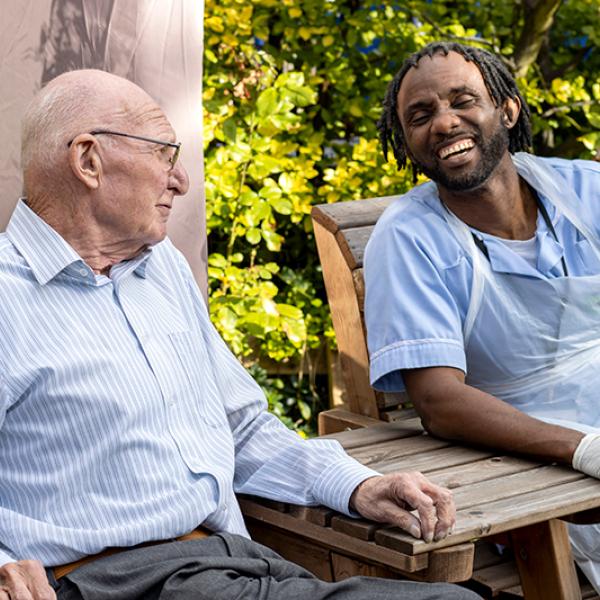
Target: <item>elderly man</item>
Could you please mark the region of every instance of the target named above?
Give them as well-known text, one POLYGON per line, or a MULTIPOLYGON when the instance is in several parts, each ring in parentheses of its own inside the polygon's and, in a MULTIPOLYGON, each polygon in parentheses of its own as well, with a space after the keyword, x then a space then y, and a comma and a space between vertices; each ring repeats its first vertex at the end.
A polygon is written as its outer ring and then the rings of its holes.
POLYGON ((0 241, 0 349, 0 599, 43 599, 254 598, 472 598, 459 588, 359 578, 328 585, 248 539, 234 491, 299 503, 324 503, 342 512, 393 523, 427 540, 445 537, 453 526, 454 508, 448 491, 430 484, 419 473, 380 476, 347 457, 336 443, 323 440, 303 441, 266 412, 263 394, 227 349, 210 324, 204 304, 185 261, 164 236, 174 197, 186 193, 189 179, 178 159, 180 147, 165 114, 145 92, 126 80, 98 71, 77 71, 55 78, 34 100, 24 117, 22 149, 25 193, 0 241))
MULTIPOLYGON (((594 477, 600 477, 600 336, 600 165, 589 161, 538 158, 523 152, 531 143, 529 111, 511 75, 497 57, 485 51, 452 43, 434 43, 408 58, 388 88, 380 130, 385 152, 390 145, 401 169, 409 158, 414 170, 434 180, 416 187, 393 204, 379 220, 366 251, 366 313, 373 385, 387 391, 407 390, 429 431, 438 436, 544 458, 570 465, 594 477)), ((600 589, 599 528, 570 528, 576 558, 596 588, 600 589)))

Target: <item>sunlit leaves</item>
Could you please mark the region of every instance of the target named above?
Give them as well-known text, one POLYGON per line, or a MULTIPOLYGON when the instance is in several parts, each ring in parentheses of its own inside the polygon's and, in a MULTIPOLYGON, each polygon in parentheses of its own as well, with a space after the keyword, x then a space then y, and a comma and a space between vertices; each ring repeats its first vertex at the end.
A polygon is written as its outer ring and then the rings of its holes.
MULTIPOLYGON (((235 353, 253 362, 265 357, 279 361, 298 360, 307 350, 333 338, 310 222, 310 211, 314 204, 402 193, 413 185, 411 172, 398 173, 395 163, 384 161, 375 130, 384 90, 406 55, 443 36, 498 50, 509 62, 522 29, 525 3, 490 0, 447 2, 408 0, 401 2, 365 3, 343 0, 209 0, 205 3, 204 102, 205 185, 210 252, 209 271, 211 317, 235 353)), ((535 148, 539 153, 592 158, 600 147, 600 27, 600 0, 564 0, 538 60, 518 83, 532 111, 535 148)), ((290 396, 271 388, 268 394, 272 410, 284 416, 290 396)), ((310 412, 297 398, 293 405, 302 418, 310 412)))

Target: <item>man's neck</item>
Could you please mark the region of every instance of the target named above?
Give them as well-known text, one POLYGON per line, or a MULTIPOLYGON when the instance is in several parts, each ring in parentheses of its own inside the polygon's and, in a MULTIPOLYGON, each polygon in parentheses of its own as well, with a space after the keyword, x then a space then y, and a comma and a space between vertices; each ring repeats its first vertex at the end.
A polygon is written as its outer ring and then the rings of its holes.
POLYGON ((529 239, 535 235, 537 215, 537 203, 533 192, 528 185, 519 175, 508 153, 506 157, 483 185, 475 189, 464 191, 449 190, 438 185, 440 198, 448 208, 466 224, 476 229, 502 238, 521 240, 529 239))
POLYGON ((97 274, 109 275, 112 266, 121 262, 135 257, 145 250, 146 246, 140 247, 128 240, 116 242, 108 238, 106 233, 100 226, 94 226, 94 221, 87 216, 80 214, 77 209, 69 210, 63 205, 59 215, 53 208, 57 204, 52 202, 34 203, 27 202, 31 209, 60 235, 74 249, 87 265, 97 274))

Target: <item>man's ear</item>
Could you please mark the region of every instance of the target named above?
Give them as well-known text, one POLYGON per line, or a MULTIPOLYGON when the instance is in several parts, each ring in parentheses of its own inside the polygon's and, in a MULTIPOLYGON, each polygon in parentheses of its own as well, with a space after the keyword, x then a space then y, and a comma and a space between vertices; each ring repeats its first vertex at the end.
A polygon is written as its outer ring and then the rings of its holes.
POLYGON ((100 156, 98 152, 99 148, 96 138, 89 134, 81 134, 74 138, 69 148, 69 164, 75 176, 85 185, 91 189, 97 189, 100 183, 102 172, 102 164, 100 156))
POLYGON ((519 97, 515 97, 506 99, 503 105, 502 110, 503 113, 502 120, 507 129, 512 129, 516 124, 518 120, 520 114, 521 108, 521 103, 519 97))

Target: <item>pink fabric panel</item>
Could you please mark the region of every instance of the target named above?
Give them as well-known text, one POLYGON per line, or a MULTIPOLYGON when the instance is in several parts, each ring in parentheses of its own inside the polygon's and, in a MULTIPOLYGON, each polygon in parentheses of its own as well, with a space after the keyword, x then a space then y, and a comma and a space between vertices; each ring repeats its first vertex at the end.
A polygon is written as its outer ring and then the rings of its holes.
POLYGON ((4 228, 21 191, 20 168, 20 120, 24 107, 41 85, 62 72, 82 67, 103 69, 128 78, 147 90, 165 110, 183 144, 182 160, 190 176, 190 190, 186 196, 177 200, 169 225, 169 233, 174 242, 185 254, 202 289, 206 294, 206 240, 203 180, 201 89, 202 84, 203 0, 21 0, 14 3, 3 1, 0 33, 0 229, 4 228))

